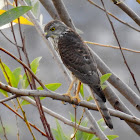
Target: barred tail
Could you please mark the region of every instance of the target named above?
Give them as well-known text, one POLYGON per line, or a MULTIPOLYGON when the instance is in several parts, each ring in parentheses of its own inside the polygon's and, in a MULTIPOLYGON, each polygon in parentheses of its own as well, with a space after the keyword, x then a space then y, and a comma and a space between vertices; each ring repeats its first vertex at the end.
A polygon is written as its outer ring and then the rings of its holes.
MULTIPOLYGON (((97 91, 96 89, 96 91, 93 89, 91 89, 93 98, 94 98, 96 104, 98 109, 102 116, 107 126, 111 129, 113 129, 113 126, 109 112, 106 106, 105 101, 103 101, 103 99, 99 96, 96 94, 101 94, 102 93, 96 93, 97 91)), ((101 91, 99 91, 103 93, 102 94, 105 94, 101 91)))

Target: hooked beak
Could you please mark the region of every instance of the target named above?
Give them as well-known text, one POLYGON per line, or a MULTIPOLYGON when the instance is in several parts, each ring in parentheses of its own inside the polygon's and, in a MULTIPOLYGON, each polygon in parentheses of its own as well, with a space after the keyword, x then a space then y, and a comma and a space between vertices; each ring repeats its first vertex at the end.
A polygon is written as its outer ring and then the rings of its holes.
POLYGON ((47 40, 50 36, 46 31, 45 36, 47 40))

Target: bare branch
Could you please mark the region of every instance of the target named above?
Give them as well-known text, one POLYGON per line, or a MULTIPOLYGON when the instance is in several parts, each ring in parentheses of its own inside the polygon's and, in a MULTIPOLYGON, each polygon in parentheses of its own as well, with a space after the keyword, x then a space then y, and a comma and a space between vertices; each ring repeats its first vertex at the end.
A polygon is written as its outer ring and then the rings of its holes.
POLYGON ((43 88, 43 89, 47 89, 46 88, 42 83, 36 76, 29 67, 16 57, 6 50, 0 47, 0 50, 12 57, 14 59, 27 69, 36 80, 43 88))
MULTIPOLYGON (((135 29, 133 30, 140 32, 140 30, 137 29, 131 25, 121 20, 112 14, 113 13, 108 12, 107 13, 115 19, 119 21, 121 23, 131 28, 131 29, 135 29)), ((90 0, 87 1, 89 2, 96 7, 105 12, 105 9, 104 9, 98 5, 94 2, 90 0)))
MULTIPOLYGON (((75 123, 71 121, 70 121, 57 113, 54 112, 47 108, 43 106, 43 111, 50 115, 63 122, 65 123, 63 124, 66 124, 70 126, 75 127, 75 123)), ((95 131, 94 131, 89 128, 85 128, 87 127, 80 126, 77 124, 76 123, 76 128, 79 130, 89 133, 95 134, 95 131)), ((33 105, 36 106, 35 101, 28 97, 22 97, 22 99, 27 101, 33 105)))
MULTIPOLYGON (((48 91, 44 90, 45 91, 35 90, 31 90, 19 89, 12 87, 11 87, 0 82, 0 88, 6 91, 17 95, 18 96, 34 96, 49 97, 53 99, 67 102, 71 104, 74 104, 78 106, 84 107, 89 109, 98 111, 98 110, 95 104, 82 100, 80 103, 76 103, 78 102, 74 100, 72 102, 72 99, 71 101, 69 97, 65 96, 62 95, 52 91, 48 91)), ((109 109, 110 114, 115 117, 119 117, 120 119, 129 121, 140 125, 140 119, 135 117, 136 116, 128 115, 127 114, 131 114, 131 112, 127 111, 125 115, 125 113, 115 110, 111 109, 109 109)), ((112 97, 114 95, 111 96, 110 95, 110 92, 113 93, 110 91, 109 90, 111 89, 108 89, 109 87, 106 88, 107 92, 105 92, 107 97, 108 97, 109 95, 110 97, 109 100, 114 107, 122 111, 122 107, 121 107, 123 103, 118 100, 120 99, 117 96, 113 98, 112 97), (117 104, 119 102, 119 109, 117 105, 117 104), (115 99, 117 100, 114 100, 115 99)), ((127 109, 123 109, 124 112, 127 109)), ((3 101, 1 99, 0 103, 3 101)), ((3 102, 7 99, 3 100, 4 101, 3 102)))
POLYGON ((134 23, 137 23, 140 27, 140 17, 131 9, 123 2, 121 0, 121 2, 118 0, 112 0, 114 3, 116 5, 121 9, 129 16, 136 22, 134 23))
POLYGON ((0 103, 2 103, 8 101, 17 97, 16 93, 15 95, 13 95, 9 97, 5 98, 1 100, 0 99, 0 103))
POLYGON ((62 0, 52 0, 57 11, 61 19, 65 24, 73 29, 75 29, 75 27, 70 17, 69 13, 68 13, 66 8, 65 5, 64 5, 62 0))
POLYGON ((55 8, 50 0, 39 0, 44 7, 46 9, 53 19, 58 19, 59 21, 60 18, 55 8))
POLYGON ((140 90, 137 83, 134 75, 128 64, 126 59, 122 50, 122 47, 121 46, 117 35, 113 24, 112 21, 111 21, 109 16, 106 10, 103 0, 101 0, 103 6, 105 10, 107 18, 110 24, 115 38, 119 46, 123 59, 126 66, 129 72, 130 73, 133 80, 134 82, 134 86, 135 84, 136 88, 140 94, 140 90))
MULTIPOLYGON (((16 46, 16 44, 9 39, 0 29, 1 34, 12 44, 16 46)), ((18 45, 18 47, 22 48, 21 47, 21 46, 18 45)))
MULTIPOLYGON (((4 103, 1 103, 11 111, 14 113, 24 121, 25 121, 23 117, 16 111, 11 108, 11 107, 4 103)), ((42 135, 47 137, 47 135, 41 130, 33 124, 32 123, 28 121, 29 124, 38 131, 42 134, 42 135)))
MULTIPOLYGON (((97 45, 103 47, 107 47, 115 49, 120 49, 118 46, 108 45, 106 45, 94 42, 88 41, 83 41, 88 44, 97 45)), ((140 53, 140 51, 135 50, 127 48, 123 48, 123 46, 121 49, 124 50, 136 53, 140 53)))
POLYGON ((4 134, 5 140, 8 140, 6 133, 5 128, 3 125, 3 123, 0 115, 0 121, 4 134))

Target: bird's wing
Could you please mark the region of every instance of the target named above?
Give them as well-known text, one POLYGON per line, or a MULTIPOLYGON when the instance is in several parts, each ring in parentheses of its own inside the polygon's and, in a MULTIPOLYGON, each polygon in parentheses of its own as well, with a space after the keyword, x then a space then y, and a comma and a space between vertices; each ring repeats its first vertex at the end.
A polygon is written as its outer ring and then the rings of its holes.
POLYGON ((97 70, 96 62, 94 60, 93 56, 90 51, 86 45, 82 40, 79 35, 72 31, 64 35, 59 39, 58 44, 58 48, 61 58, 63 62, 66 66, 72 73, 74 75, 82 82, 86 84, 88 84, 91 89, 93 97, 98 108, 105 121, 108 126, 108 127, 112 129, 113 127, 109 112, 105 104, 106 99, 100 85, 100 79, 97 70))
POLYGON ((71 31, 59 38, 58 44, 58 48, 61 58, 63 62, 66 66, 72 73, 74 75, 82 82, 89 85, 93 90, 95 89, 96 94, 99 96, 105 101, 105 97, 103 93, 104 92, 99 92, 97 91, 101 90, 100 83, 100 79, 97 70, 97 66, 92 54, 91 53, 90 51, 79 35, 72 31, 71 31))

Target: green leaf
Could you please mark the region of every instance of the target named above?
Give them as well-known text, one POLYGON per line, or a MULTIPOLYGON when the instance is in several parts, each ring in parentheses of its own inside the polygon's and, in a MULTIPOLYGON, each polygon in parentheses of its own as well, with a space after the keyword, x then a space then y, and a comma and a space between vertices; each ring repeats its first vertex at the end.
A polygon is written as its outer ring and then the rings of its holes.
MULTIPOLYGON (((31 104, 25 100, 23 100, 20 104, 21 106, 31 104)), ((29 97, 32 99, 33 99, 33 97, 29 97)))
MULTIPOLYGON (((62 84, 60 83, 53 83, 49 84, 46 84, 45 87, 50 90, 53 91, 57 90, 62 84)), ((23 100, 21 104, 21 106, 30 104, 30 103, 24 100, 23 100)), ((39 90, 43 90, 43 88, 41 87, 36 88, 39 90)), ((42 100, 47 97, 40 97, 41 101, 42 100)), ((31 97, 30 97, 30 98, 34 99, 31 97)))
MULTIPOLYGON (((120 137, 116 135, 109 135, 106 137, 110 140, 115 140, 113 139, 120 137)), ((100 139, 96 137, 94 140, 100 140, 100 139)))
POLYGON ((104 90, 107 86, 108 85, 101 85, 102 90, 104 90))
POLYGON ((104 120, 103 118, 97 121, 97 122, 101 130, 104 131, 107 127, 108 126, 103 126, 104 120))
POLYGON ((93 97, 91 95, 88 97, 86 97, 86 100, 89 101, 93 100, 93 97))
POLYGON ((38 0, 34 5, 32 9, 32 11, 35 17, 38 18, 39 14, 40 7, 39 3, 40 4, 38 0))
POLYGON ((32 7, 30 6, 18 6, 20 7, 13 8, 7 11, 1 15, 0 16, 0 26, 1 26, 13 21, 14 20, 18 18, 24 14, 28 11, 31 10, 32 7))
POLYGON ((19 67, 17 68, 12 72, 15 78, 15 86, 18 87, 18 84, 20 80, 21 68, 22 67, 19 67))
POLYGON ((34 59, 31 63, 31 69, 34 73, 35 75, 37 73, 37 69, 39 65, 39 63, 42 57, 38 57, 34 59))
POLYGON ((25 2, 26 2, 28 6, 32 6, 32 4, 31 0, 25 0, 25 2))
POLYGON ((58 121, 56 120, 57 129, 52 129, 53 134, 56 140, 69 140, 69 139, 65 134, 63 131, 63 130, 60 125, 58 121))
POLYGON ((0 92, 6 97, 8 97, 8 93, 5 91, 1 89, 0 88, 0 92))
MULTIPOLYGON (((52 91, 54 91, 58 89, 62 84, 60 83, 53 83, 45 85, 46 88, 52 91)), ((43 90, 43 88, 41 87, 36 88, 39 90, 43 90)), ((47 97, 40 97, 41 100, 47 97)))
POLYGON ((80 92, 83 98, 84 98, 84 94, 83 83, 82 83, 80 88, 80 92))
POLYGON ((0 62, 0 67, 2 70, 4 76, 8 84, 9 84, 10 81, 10 84, 14 87, 16 87, 16 79, 14 75, 13 74, 13 73, 7 65, 2 62, 2 66, 0 62), (7 76, 8 74, 8 78, 7 76), (3 67, 4 67, 4 68, 3 69, 3 67))
MULTIPOLYGON (((73 114, 69 112, 71 121, 74 122, 75 122, 75 119, 74 115, 73 114)), ((77 124, 78 122, 78 120, 76 120, 77 124)))
POLYGON ((108 73, 103 75, 100 77, 101 83, 100 81, 101 86, 105 81, 107 81, 112 74, 110 73, 108 73))
MULTIPOLYGON (((42 57, 38 57, 36 58, 32 61, 30 65, 31 67, 31 69, 35 75, 37 73, 37 69, 39 65, 39 63, 42 57)), ((23 75, 22 88, 25 89, 27 88, 29 84, 26 74, 23 75)))
MULTIPOLYGON (((53 91, 57 90, 62 84, 60 83, 49 83, 51 84, 46 84, 45 87, 50 90, 53 91)), ((36 88, 39 90, 43 90, 43 88, 41 87, 36 88)))
POLYGON ((107 136, 109 140, 115 140, 113 139, 120 137, 117 135, 109 135, 107 136))

